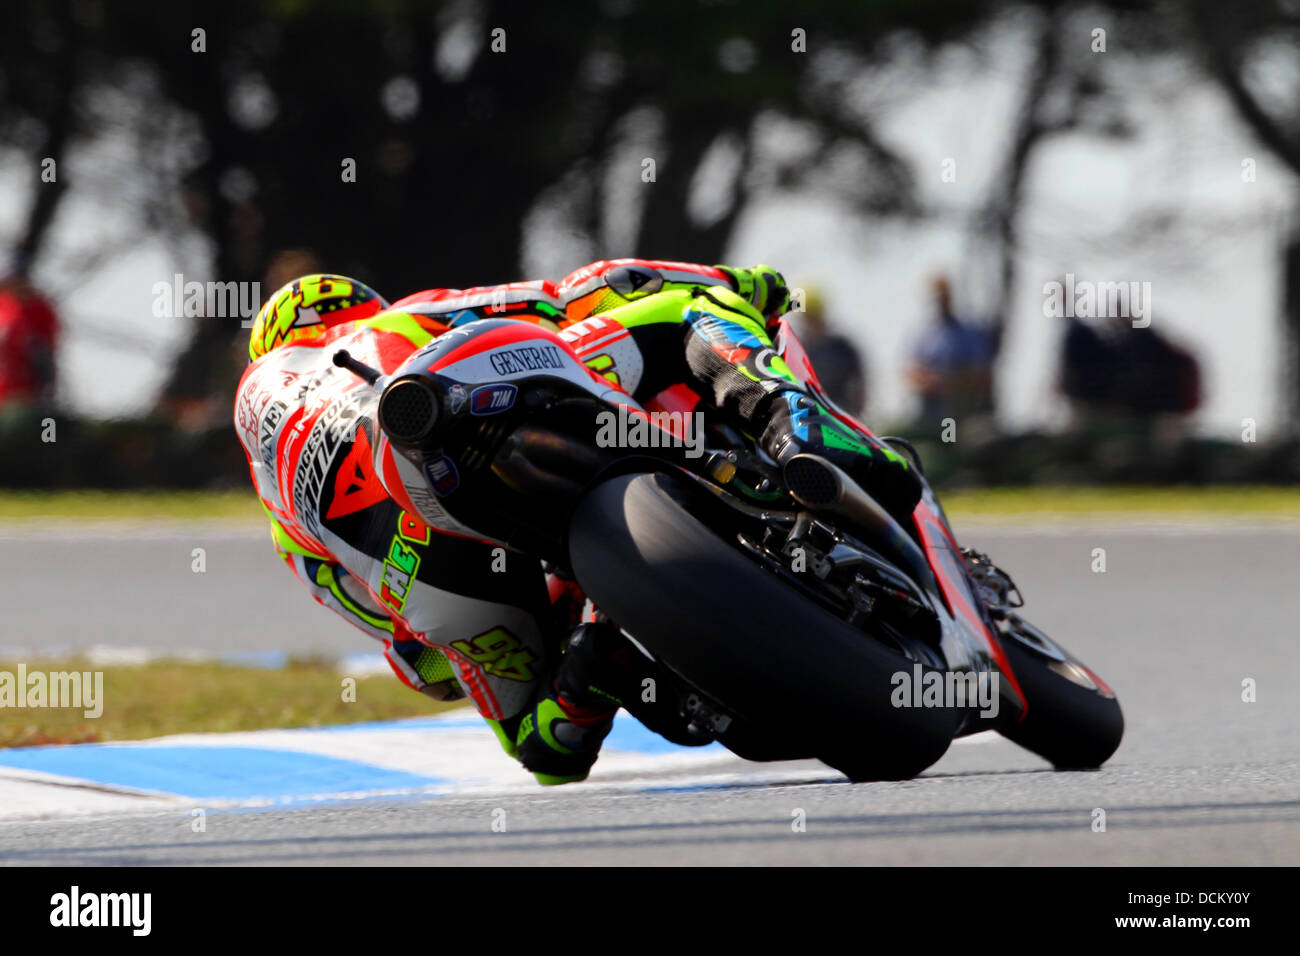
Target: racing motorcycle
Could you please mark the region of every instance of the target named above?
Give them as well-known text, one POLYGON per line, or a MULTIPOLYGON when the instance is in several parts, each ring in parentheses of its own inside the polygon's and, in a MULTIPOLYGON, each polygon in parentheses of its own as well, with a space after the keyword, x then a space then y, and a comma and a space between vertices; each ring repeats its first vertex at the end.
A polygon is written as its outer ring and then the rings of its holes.
MULTIPOLYGON (((1116 695, 1099 676, 1017 612, 1023 601, 1010 578, 978 552, 960 549, 929 483, 906 528, 835 464, 813 454, 797 455, 782 468, 681 384, 639 407, 605 372, 635 358, 619 348, 626 331, 595 316, 560 333, 533 324, 488 318, 453 329, 424 346, 391 380, 340 351, 333 359, 380 389, 377 421, 397 452, 428 477, 429 492, 413 502, 428 522, 538 557, 568 577, 670 680, 655 689, 657 714, 675 710, 681 721, 668 727, 632 698, 623 704, 652 729, 684 745, 716 741, 750 761, 817 758, 855 781, 910 779, 937 761, 956 737, 993 729, 1063 769, 1099 767, 1119 746, 1124 723, 1116 695), (703 422, 702 434, 687 434, 691 422, 703 422)), ((791 370, 845 425, 872 434, 827 398, 793 330, 782 321, 775 345, 791 370)), ((918 470, 922 464, 906 441, 883 438, 918 470)))

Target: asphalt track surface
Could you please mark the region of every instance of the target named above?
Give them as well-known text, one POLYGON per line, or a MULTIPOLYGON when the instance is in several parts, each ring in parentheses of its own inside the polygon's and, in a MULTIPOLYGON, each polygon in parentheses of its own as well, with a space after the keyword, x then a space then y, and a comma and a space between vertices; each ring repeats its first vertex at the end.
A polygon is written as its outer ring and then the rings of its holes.
MULTIPOLYGON (((1002 739, 983 736, 959 744, 920 778, 909 782, 853 785, 816 763, 756 766, 752 783, 705 787, 670 775, 625 787, 584 785, 479 797, 443 797, 301 809, 212 813, 205 833, 192 833, 189 815, 170 811, 0 824, 0 862, 12 864, 677 864, 1300 864, 1300 628, 1300 530, 1294 525, 1151 527, 1073 525, 956 528, 963 540, 986 549, 1015 576, 1028 600, 1025 614, 1078 654, 1116 689, 1126 714, 1127 736, 1115 757, 1098 773, 1059 773, 1002 739), (1242 681, 1256 681, 1257 701, 1242 702, 1242 681), (1105 548, 1106 572, 1092 571, 1095 548, 1105 548), (1094 830, 1095 810, 1105 810, 1105 832, 1094 830)), ((368 645, 302 595, 261 534, 194 529, 157 531, 148 536, 0 533, 0 578, 5 608, 0 648, 52 648, 65 651, 97 645, 146 646, 158 649, 357 651, 368 645), (194 547, 205 547, 206 573, 191 570, 194 547)))

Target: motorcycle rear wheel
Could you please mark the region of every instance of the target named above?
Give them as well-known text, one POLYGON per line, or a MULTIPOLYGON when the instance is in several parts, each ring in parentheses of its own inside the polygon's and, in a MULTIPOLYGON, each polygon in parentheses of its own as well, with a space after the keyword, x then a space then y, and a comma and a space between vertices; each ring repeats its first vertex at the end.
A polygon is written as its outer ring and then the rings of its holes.
POLYGON ((578 582, 594 603, 688 682, 742 719, 750 737, 769 732, 776 741, 801 740, 809 757, 817 757, 855 781, 908 779, 930 766, 946 752, 961 717, 952 707, 895 707, 893 675, 902 672, 913 678, 915 661, 901 651, 872 638, 780 583, 779 579, 722 538, 688 510, 672 477, 641 473, 619 477, 595 487, 579 505, 570 524, 569 559, 578 582))

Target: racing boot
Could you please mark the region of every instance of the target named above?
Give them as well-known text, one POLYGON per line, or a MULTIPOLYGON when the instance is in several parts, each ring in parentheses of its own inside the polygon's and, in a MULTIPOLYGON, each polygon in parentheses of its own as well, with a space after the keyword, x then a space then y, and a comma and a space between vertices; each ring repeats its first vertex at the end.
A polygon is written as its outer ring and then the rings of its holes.
POLYGON ((597 623, 580 625, 571 636, 551 691, 521 720, 516 741, 517 756, 542 785, 557 785, 585 780, 598 757, 601 745, 611 729, 620 702, 598 686, 600 661, 602 628, 617 632, 611 625, 597 623))
POLYGON ((908 531, 912 528, 911 516, 923 492, 923 485, 915 469, 904 455, 844 424, 814 398, 800 391, 790 390, 776 395, 769 406, 767 424, 760 438, 761 446, 782 466, 799 453, 811 453, 821 456, 844 470, 908 531))
POLYGON ((962 548, 961 553, 965 559, 968 571, 979 595, 993 620, 998 621, 1015 617, 1012 611, 1023 606, 1024 601, 1017 586, 1007 573, 995 565, 986 554, 971 548, 962 548))

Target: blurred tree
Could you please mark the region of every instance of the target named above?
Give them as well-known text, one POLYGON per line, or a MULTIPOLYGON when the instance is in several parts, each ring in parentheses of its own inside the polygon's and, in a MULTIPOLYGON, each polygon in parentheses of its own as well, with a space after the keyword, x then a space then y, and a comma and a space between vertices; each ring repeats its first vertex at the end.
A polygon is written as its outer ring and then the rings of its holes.
MULTIPOLYGON (((102 0, 17 0, 6 5, 7 26, 0 38, 0 139, 31 157, 62 156, 69 141, 123 121, 120 115, 95 115, 90 94, 101 88, 132 89, 126 75, 143 69, 157 79, 153 94, 136 93, 139 125, 155 134, 137 138, 139 176, 156 187, 150 219, 160 230, 176 230, 179 214, 213 239, 214 279, 257 281, 270 255, 281 248, 311 248, 333 270, 357 274, 392 296, 433 285, 461 286, 518 277, 524 226, 540 196, 566 183, 577 228, 599 249, 605 236, 628 225, 609 220, 634 215, 630 247, 606 252, 711 260, 719 259, 752 186, 743 162, 756 138, 786 117, 800 121, 818 150, 773 172, 785 184, 829 178, 823 160, 858 154, 860 176, 843 186, 852 201, 875 212, 915 212, 909 168, 873 132, 869 118, 849 111, 846 79, 900 29, 929 44, 958 35, 1002 4, 929 0, 832 0, 806 12, 772 0, 662 3, 578 0, 560 12, 493 1, 384 0, 374 3, 229 0, 150 0, 109 6, 102 0), (646 155, 656 161, 655 181, 630 211, 605 201, 599 185, 620 158, 618 148, 646 115, 658 131, 646 155), (740 156, 726 196, 705 217, 687 212, 704 162, 726 147, 740 156), (182 169, 164 148, 176 129, 159 118, 178 107, 198 138, 182 169), (838 77, 821 75, 807 49, 834 52, 844 70, 838 77), (179 177, 183 203, 162 192, 179 177), (343 175, 348 160, 355 162, 355 182, 343 175)), ((201 395, 212 386, 211 361, 238 332, 236 320, 206 317, 168 392, 201 395)), ((36 191, 22 240, 34 254, 60 200, 61 185, 36 191)))
MULTIPOLYGON (((259 281, 277 250, 310 248, 330 270, 356 274, 392 297, 433 285, 461 286, 520 277, 525 235, 541 203, 557 205, 560 227, 595 255, 645 255, 715 261, 722 256, 741 213, 769 187, 821 189, 871 215, 922 215, 912 168, 876 130, 857 81, 872 68, 909 55, 923 71, 928 53, 1017 9, 1043 11, 1019 109, 1005 137, 1004 175, 996 177, 977 224, 1005 308, 1019 249, 1016 223, 1025 171, 1043 139, 1079 124, 1099 98, 1114 97, 1088 61, 1061 51, 1066 13, 1080 8, 1050 0, 823 0, 807 10, 776 0, 572 0, 561 11, 494 0, 376 0, 364 6, 342 0, 136 0, 9 0, 0 41, 0 143, 30 158, 34 188, 22 231, 24 249, 38 256, 67 183, 39 184, 39 159, 64 157, 70 144, 129 128, 138 183, 121 195, 142 209, 147 226, 169 236, 195 225, 212 241, 213 279, 259 281), (765 149, 794 130, 800 149, 765 149), (654 182, 642 182, 645 159, 654 160, 654 182)), ((1264 143, 1300 169, 1296 116, 1270 113, 1249 85, 1249 50, 1295 20, 1294 2, 1263 0, 1227 5, 1197 0, 1189 13, 1208 65, 1264 143)), ((242 333, 237 319, 203 318, 166 391, 175 398, 229 388, 233 367, 214 368, 242 333)), ((1176 5, 1104 0, 1099 8, 1145 19, 1145 36, 1157 44, 1190 44, 1176 5)), ((88 249, 88 262, 112 252, 88 249)))
MULTIPOLYGON (((1244 122, 1265 147, 1300 178, 1300 83, 1296 83, 1297 50, 1300 46, 1300 5, 1292 0, 1262 0, 1252 3, 1226 5, 1209 0, 1195 0, 1185 11, 1211 76, 1218 82, 1244 122)), ((1300 223, 1294 222, 1282 253, 1284 326, 1286 349, 1285 412, 1292 423, 1300 422, 1300 223)))
POLYGON ((75 97, 85 79, 85 61, 75 54, 85 39, 86 18, 74 18, 69 6, 24 4, 11 11, 6 10, 7 28, 0 36, 0 142, 22 151, 28 159, 33 196, 13 251, 26 261, 38 259, 44 240, 66 188, 66 178, 58 175, 77 124, 75 97))

